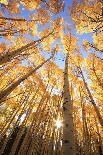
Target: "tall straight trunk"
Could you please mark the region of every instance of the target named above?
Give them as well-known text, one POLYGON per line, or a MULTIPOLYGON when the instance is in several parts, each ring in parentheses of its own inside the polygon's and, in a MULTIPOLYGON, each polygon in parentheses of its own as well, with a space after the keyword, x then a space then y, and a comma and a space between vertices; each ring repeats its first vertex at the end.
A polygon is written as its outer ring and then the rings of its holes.
POLYGON ((72 108, 72 104, 70 92, 69 87, 68 72, 68 58, 69 54, 67 54, 65 62, 64 80, 64 91, 63 98, 64 96, 63 111, 63 155, 75 155, 74 144, 75 146, 74 141, 74 132, 73 119, 72 108))
POLYGON ((0 103, 14 90, 18 85, 30 76, 34 73, 47 62, 51 59, 52 59, 54 55, 52 53, 52 56, 45 61, 43 62, 35 68, 31 70, 25 75, 17 80, 17 81, 13 83, 6 89, 0 92, 0 103))
POLYGON ((103 128, 103 120, 99 110, 96 104, 90 91, 86 82, 82 71, 80 67, 82 77, 84 84, 89 96, 91 102, 94 108, 98 118, 100 124, 103 128))
POLYGON ((1 65, 10 61, 12 60, 10 59, 12 59, 20 54, 25 51, 31 48, 32 48, 33 45, 37 46, 36 45, 36 43, 38 43, 42 41, 46 38, 51 34, 53 33, 53 31, 51 32, 47 35, 43 37, 42 38, 35 41, 33 41, 29 43, 28 44, 21 47, 11 52, 4 53, 3 56, 1 53, 0 58, 0 65, 1 65))

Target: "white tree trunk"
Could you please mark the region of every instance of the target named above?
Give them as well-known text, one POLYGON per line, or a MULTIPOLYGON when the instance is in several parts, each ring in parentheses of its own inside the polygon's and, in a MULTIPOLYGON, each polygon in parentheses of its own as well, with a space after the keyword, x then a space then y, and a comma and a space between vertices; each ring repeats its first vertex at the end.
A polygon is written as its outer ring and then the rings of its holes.
POLYGON ((63 111, 63 155, 75 155, 74 144, 74 133, 73 120, 72 107, 72 103, 70 93, 69 87, 68 72, 68 54, 67 54, 65 62, 64 80, 64 96, 63 111))

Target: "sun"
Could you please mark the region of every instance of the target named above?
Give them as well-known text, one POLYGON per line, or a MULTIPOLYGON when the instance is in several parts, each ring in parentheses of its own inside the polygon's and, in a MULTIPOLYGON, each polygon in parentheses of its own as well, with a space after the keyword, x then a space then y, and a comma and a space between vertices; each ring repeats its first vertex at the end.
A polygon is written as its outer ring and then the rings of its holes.
POLYGON ((58 119, 56 120, 55 121, 55 125, 57 128, 61 128, 62 126, 62 121, 58 119))

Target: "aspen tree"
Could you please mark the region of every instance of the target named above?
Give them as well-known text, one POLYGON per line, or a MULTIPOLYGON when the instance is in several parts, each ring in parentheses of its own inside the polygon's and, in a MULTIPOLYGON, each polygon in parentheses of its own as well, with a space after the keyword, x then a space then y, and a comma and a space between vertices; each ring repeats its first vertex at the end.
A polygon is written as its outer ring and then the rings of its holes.
POLYGON ((72 105, 71 97, 69 88, 68 73, 68 62, 69 52, 66 56, 65 64, 64 77, 64 94, 63 92, 64 96, 63 94, 64 99, 63 108, 63 120, 64 118, 63 123, 64 123, 63 128, 63 155, 75 155, 74 148, 74 133, 73 120, 72 105))

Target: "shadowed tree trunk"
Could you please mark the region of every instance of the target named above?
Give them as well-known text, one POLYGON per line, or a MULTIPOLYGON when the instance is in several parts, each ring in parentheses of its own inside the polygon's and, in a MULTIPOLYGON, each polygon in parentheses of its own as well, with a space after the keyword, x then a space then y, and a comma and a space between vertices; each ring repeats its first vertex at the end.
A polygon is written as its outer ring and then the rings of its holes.
POLYGON ((96 113, 101 126, 103 127, 103 120, 99 110, 96 104, 90 91, 86 82, 82 71, 80 67, 80 71, 84 84, 89 96, 91 102, 94 108, 96 113))
POLYGON ((95 118, 95 124, 98 136, 98 139, 96 140, 98 151, 100 155, 103 155, 103 141, 99 130, 98 123, 96 117, 95 118))
POLYGON ((89 133, 86 119, 86 115, 85 110, 84 103, 81 104, 82 108, 82 114, 83 128, 83 138, 84 136, 83 140, 83 144, 84 142, 83 147, 84 151, 86 155, 89 155, 89 145, 90 147, 89 133))
POLYGON ((74 131, 73 123, 72 108, 72 104, 70 92, 69 88, 68 73, 68 57, 69 55, 67 54, 65 62, 64 80, 64 96, 63 111, 63 122, 64 120, 63 127, 63 155, 75 155, 74 144, 74 133, 73 129, 74 131))
MULTIPOLYGON (((33 106, 35 102, 32 101, 35 99, 36 94, 38 90, 38 87, 34 95, 30 101, 30 102, 29 106, 28 111, 25 118, 24 119, 22 123, 22 127, 23 126, 25 125, 27 121, 30 116, 31 112, 33 108, 33 106)), ((18 134, 12 146, 12 147, 11 151, 9 155, 14 155, 16 151, 16 149, 20 140, 20 139, 23 134, 24 130, 22 128, 19 133, 18 131, 18 134)), ((27 130, 27 132, 28 132, 28 131, 27 130)))
MULTIPOLYGON (((22 144, 18 153, 18 155, 22 155, 20 154, 25 155, 26 153, 28 148, 28 144, 30 144, 31 139, 29 138, 31 134, 31 132, 32 134, 35 127, 35 123, 37 116, 39 120, 40 115, 38 113, 43 104, 46 99, 47 102, 47 98, 45 97, 46 89, 45 90, 39 103, 39 105, 34 116, 33 115, 33 120, 32 121, 29 129, 24 139, 22 144)), ((9 155, 15 155, 13 153, 9 155)))

